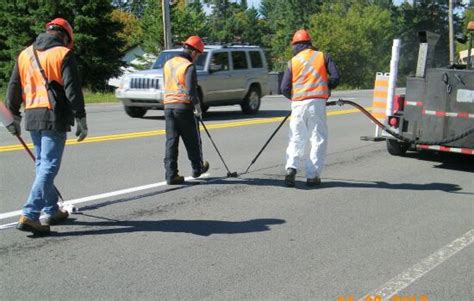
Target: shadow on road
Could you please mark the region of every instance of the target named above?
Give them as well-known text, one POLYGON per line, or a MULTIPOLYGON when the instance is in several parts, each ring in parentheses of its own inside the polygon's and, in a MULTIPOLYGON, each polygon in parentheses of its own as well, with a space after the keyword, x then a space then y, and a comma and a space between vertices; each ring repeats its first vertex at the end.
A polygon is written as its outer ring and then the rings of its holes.
MULTIPOLYGON (((429 183, 425 184, 403 183, 398 183, 394 184, 382 181, 359 181, 348 179, 337 179, 323 178, 321 185, 316 187, 308 187, 305 183, 305 179, 297 179, 296 183, 296 187, 287 189, 306 190, 316 190, 332 188, 355 188, 378 189, 403 190, 434 191, 440 191, 459 194, 473 194, 461 192, 462 187, 456 184, 444 183, 429 183)), ((133 201, 149 197, 152 197, 170 192, 186 189, 198 185, 240 185, 285 187, 283 175, 281 179, 271 178, 234 178, 230 179, 222 177, 210 177, 198 182, 186 182, 186 184, 178 186, 166 186, 166 189, 120 198, 80 207, 80 212, 84 212, 94 210, 111 205, 133 201)))
MULTIPOLYGON (((262 110, 258 112, 258 114, 253 115, 249 115, 245 114, 238 110, 234 111, 218 111, 218 109, 212 108, 203 116, 204 121, 217 121, 232 120, 253 119, 264 118, 279 117, 283 117, 287 115, 289 111, 283 110, 262 110)), ((156 115, 152 116, 145 116, 141 119, 150 120, 165 120, 164 115, 156 115)))
POLYGON ((440 164, 434 166, 434 168, 441 169, 445 169, 458 171, 469 172, 474 172, 474 156, 465 155, 453 153, 438 152, 409 152, 403 157, 410 159, 415 159, 425 161, 436 162, 440 164))
POLYGON ((329 179, 322 183, 321 188, 333 188, 337 187, 346 188, 369 188, 397 190, 407 190, 430 191, 435 191, 437 190, 445 192, 456 192, 462 190, 462 187, 456 184, 442 183, 433 182, 433 183, 424 184, 402 183, 394 184, 382 181, 366 182, 355 182, 337 181, 329 179))
MULTIPOLYGON (((61 232, 55 232, 50 235, 59 237, 66 236, 73 236, 96 235, 137 232, 164 232, 187 233, 202 236, 209 236, 213 234, 237 234, 268 231, 271 230, 270 225, 276 225, 285 223, 285 220, 279 219, 268 218, 266 219, 256 219, 244 221, 228 221, 206 220, 166 220, 152 221, 148 220, 142 221, 113 221, 106 219, 107 221, 90 222, 74 221, 69 225, 95 227, 111 227, 113 228, 85 230, 83 231, 61 232)), ((87 214, 83 214, 84 216, 95 217, 87 214)))
MULTIPOLYGON (((437 190, 445 192, 456 193, 462 189, 462 187, 456 184, 444 183, 438 183, 436 182, 424 184, 404 183, 398 183, 394 184, 382 181, 360 181, 352 180, 323 178, 321 185, 314 187, 308 187, 305 183, 305 179, 297 179, 295 188, 289 188, 287 189, 318 190, 328 188, 356 188, 379 189, 402 190, 420 190, 418 191, 427 190, 435 191, 437 190)), ((213 184, 237 184, 259 186, 285 186, 282 175, 282 179, 266 178, 241 178, 237 180, 233 180, 229 181, 224 178, 214 181, 213 184)))

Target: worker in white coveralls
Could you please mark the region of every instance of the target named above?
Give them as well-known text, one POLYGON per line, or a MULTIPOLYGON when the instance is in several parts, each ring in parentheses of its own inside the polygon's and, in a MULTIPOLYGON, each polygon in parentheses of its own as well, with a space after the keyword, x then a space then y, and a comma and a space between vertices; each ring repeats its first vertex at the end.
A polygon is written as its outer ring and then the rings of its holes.
POLYGON ((309 33, 302 29, 295 32, 292 43, 294 57, 288 62, 288 67, 284 74, 281 85, 282 94, 290 100, 292 110, 290 123, 289 142, 286 152, 286 169, 285 184, 289 187, 295 187, 295 178, 300 162, 304 156, 306 144, 310 142, 311 149, 305 167, 308 186, 316 186, 321 184, 321 174, 325 163, 328 134, 326 119, 326 102, 330 95, 330 91, 338 85, 340 80, 339 73, 336 65, 329 55, 315 49, 312 45, 309 33))

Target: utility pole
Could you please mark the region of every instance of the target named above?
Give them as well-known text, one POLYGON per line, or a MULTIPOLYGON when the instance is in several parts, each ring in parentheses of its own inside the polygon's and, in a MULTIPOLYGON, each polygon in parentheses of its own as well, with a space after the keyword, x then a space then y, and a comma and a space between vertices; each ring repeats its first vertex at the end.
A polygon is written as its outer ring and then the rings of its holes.
POLYGON ((169 0, 162 0, 162 9, 163 21, 164 41, 164 49, 171 49, 172 47, 171 31, 170 10, 170 5, 169 0))
POLYGON ((453 18, 453 4, 454 0, 449 0, 449 5, 448 9, 449 9, 448 13, 449 23, 449 62, 452 66, 454 63, 455 52, 454 43, 454 37, 453 18))

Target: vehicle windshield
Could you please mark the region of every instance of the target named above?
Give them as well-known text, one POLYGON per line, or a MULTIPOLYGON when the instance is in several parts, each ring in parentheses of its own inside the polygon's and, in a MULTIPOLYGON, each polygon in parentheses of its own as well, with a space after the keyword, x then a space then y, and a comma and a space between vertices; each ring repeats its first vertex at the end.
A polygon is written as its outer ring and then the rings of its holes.
MULTIPOLYGON (((161 52, 159 56, 152 67, 152 69, 162 69, 167 60, 168 60, 174 57, 180 53, 182 52, 180 51, 168 51, 164 52, 161 52)), ((207 54, 207 52, 204 52, 203 54, 199 56, 196 62, 194 63, 196 67, 196 70, 204 70, 204 65, 206 60, 207 54)))

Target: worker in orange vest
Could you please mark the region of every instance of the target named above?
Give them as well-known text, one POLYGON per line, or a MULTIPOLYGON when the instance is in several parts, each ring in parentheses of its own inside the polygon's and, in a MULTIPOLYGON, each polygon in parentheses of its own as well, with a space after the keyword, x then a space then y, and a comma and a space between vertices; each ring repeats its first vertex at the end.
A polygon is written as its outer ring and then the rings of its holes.
POLYGON ((46 234, 50 232, 50 225, 61 223, 67 219, 69 213, 60 209, 58 205, 58 196, 54 186, 54 179, 59 170, 66 139, 66 133, 71 130, 75 120, 77 124, 76 136, 80 142, 86 137, 88 132, 84 100, 74 55, 72 51, 74 39, 72 26, 65 19, 57 18, 46 24, 46 32, 39 35, 34 43, 19 54, 8 85, 6 100, 6 106, 14 116, 15 122, 7 127, 11 134, 20 136, 21 132, 20 122, 21 118, 20 107, 24 105, 25 129, 30 132, 36 155, 36 176, 27 201, 23 208, 17 227, 20 231, 27 231, 36 234, 46 234), (46 218, 43 225, 39 220, 41 211, 45 212, 46 218))
POLYGON ((204 50, 204 44, 201 38, 197 36, 191 36, 183 43, 183 51, 166 62, 163 68, 164 78, 164 106, 166 134, 166 149, 164 162, 165 168, 165 176, 168 185, 175 185, 184 183, 184 177, 179 175, 177 162, 178 158, 178 152, 179 138, 182 137, 184 143, 192 166, 192 176, 196 178, 209 169, 209 163, 203 160, 200 133, 199 134, 198 118, 202 118, 202 111, 197 89, 197 76, 196 69, 193 63, 204 50))
POLYGON ((336 65, 329 54, 316 50, 312 45, 309 33, 302 29, 295 32, 292 41, 293 52, 294 56, 288 63, 288 67, 284 74, 281 85, 282 94, 291 100, 291 107, 292 111, 290 125, 289 142, 286 152, 286 169, 285 184, 289 187, 295 187, 295 178, 300 162, 303 158, 307 142, 310 142, 311 149, 305 167, 308 186, 318 186, 321 182, 321 174, 324 166, 326 155, 328 132, 326 121, 326 102, 330 95, 330 91, 339 84, 339 72, 336 65))

